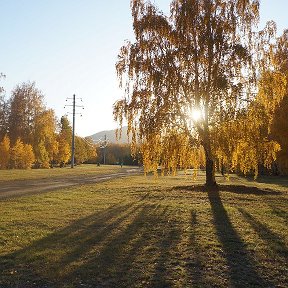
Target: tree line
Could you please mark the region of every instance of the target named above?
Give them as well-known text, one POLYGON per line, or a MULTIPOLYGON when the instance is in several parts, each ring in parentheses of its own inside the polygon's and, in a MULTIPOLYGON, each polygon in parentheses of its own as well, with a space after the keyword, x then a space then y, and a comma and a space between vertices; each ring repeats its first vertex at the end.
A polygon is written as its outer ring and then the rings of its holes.
MULTIPOLYGON (((60 121, 58 121, 54 111, 46 107, 44 103, 44 97, 41 91, 35 87, 35 83, 28 82, 16 86, 11 93, 11 97, 6 101, 2 87, 0 93, 0 169, 11 169, 16 168, 21 169, 25 169, 33 167, 38 168, 48 168, 54 165, 65 166, 71 159, 71 151, 72 129, 70 124, 66 116, 61 117, 60 121)), ((86 161, 96 161, 96 147, 93 143, 92 139, 75 136, 75 163, 82 163, 86 161)), ((2 73, 0 77, 5 77, 2 73)))
POLYGON ((105 164, 112 165, 125 165, 134 166, 141 165, 142 163, 142 159, 139 147, 136 154, 132 155, 131 150, 130 144, 125 144, 109 143, 106 147, 101 148, 99 145, 96 150, 97 152, 96 162, 100 164, 104 164, 104 153, 105 155, 105 164))

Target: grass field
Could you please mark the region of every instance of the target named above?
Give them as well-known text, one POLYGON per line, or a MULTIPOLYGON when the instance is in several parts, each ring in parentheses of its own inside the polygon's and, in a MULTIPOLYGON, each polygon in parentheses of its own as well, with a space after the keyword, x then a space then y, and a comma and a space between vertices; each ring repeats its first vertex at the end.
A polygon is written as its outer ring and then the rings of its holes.
POLYGON ((179 287, 288 287, 288 230, 288 188, 286 179, 270 180, 265 183, 250 181, 233 176, 230 182, 225 182, 222 177, 217 177, 220 189, 213 191, 205 191, 201 174, 196 182, 192 181, 190 176, 180 175, 175 177, 168 176, 156 178, 152 177, 136 176, 95 184, 1 201, 0 206, 1 215, 0 258, 0 287, 179 287))
POLYGON ((122 170, 120 166, 114 165, 104 165, 98 166, 93 164, 83 165, 85 164, 76 166, 72 169, 68 166, 63 168, 41 169, 21 170, 17 169, 7 170, 0 170, 0 183, 3 181, 17 180, 38 179, 53 178, 57 177, 70 176, 77 176, 93 174, 97 174, 116 173, 122 170))

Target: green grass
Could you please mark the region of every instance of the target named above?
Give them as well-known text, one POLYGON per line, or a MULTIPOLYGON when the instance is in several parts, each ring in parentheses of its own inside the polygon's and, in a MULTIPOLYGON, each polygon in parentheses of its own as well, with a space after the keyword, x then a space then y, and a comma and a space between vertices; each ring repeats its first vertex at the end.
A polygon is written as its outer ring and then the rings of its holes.
POLYGON ((0 287, 177 287, 288 287, 287 252, 288 242, 288 188, 282 185, 252 182, 233 176, 230 182, 226 182, 218 176, 219 190, 211 191, 204 191, 202 176, 194 183, 189 176, 182 176, 173 177, 167 176, 158 178, 138 176, 78 187, 68 188, 64 190, 0 201, 1 217, 0 232, 0 287))
POLYGON ((72 169, 68 166, 63 168, 41 169, 21 170, 17 169, 7 170, 0 170, 0 181, 20 180, 35 179, 41 179, 53 177, 53 178, 58 177, 69 176, 77 176, 93 174, 97 174, 116 173, 121 171, 121 167, 114 165, 103 165, 99 166, 92 164, 86 164, 81 165, 77 165, 72 169))

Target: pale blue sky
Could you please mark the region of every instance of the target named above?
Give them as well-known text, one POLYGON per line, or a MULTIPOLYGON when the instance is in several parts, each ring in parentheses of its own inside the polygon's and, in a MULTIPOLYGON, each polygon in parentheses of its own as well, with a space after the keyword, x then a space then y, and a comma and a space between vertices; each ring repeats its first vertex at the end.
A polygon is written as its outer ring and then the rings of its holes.
MULTIPOLYGON (((70 97, 74 94, 82 98, 85 109, 82 117, 78 116, 76 120, 76 133, 81 136, 86 136, 102 130, 114 129, 118 125, 113 121, 112 110, 113 103, 123 95, 123 91, 119 90, 115 70, 115 64, 119 50, 125 39, 133 39, 132 26, 129 0, 0 0, 0 35, 1 39, 0 56, 0 71, 6 75, 6 79, 0 81, 0 86, 4 87, 7 97, 17 84, 28 81, 35 81, 37 86, 44 94, 47 107, 54 109, 59 118, 66 112, 64 108, 66 97, 70 97)), ((280 34, 288 25, 288 0, 261 0, 261 28, 267 20, 274 20, 277 24, 280 34)), ((154 0, 157 6, 166 12, 168 12, 170 0, 154 0)))

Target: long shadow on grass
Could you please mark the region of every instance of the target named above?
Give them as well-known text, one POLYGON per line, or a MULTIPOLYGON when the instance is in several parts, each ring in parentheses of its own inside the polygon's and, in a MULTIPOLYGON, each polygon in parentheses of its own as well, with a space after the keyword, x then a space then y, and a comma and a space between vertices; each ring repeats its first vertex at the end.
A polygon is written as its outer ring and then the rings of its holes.
POLYGON ((191 280, 191 281, 195 287, 203 287, 204 285, 202 281, 204 277, 205 270, 204 269, 203 259, 201 259, 201 248, 196 237, 197 234, 196 229, 197 225, 199 225, 197 218, 197 216, 196 211, 192 210, 191 213, 191 222, 190 245, 193 252, 193 255, 190 256, 191 258, 189 262, 187 264, 188 275, 190 276, 191 280))
MULTIPOLYGON (((237 194, 258 195, 256 196, 269 195, 279 195, 283 194, 282 192, 267 188, 263 189, 254 186, 238 185, 231 185, 233 184, 223 185, 222 184, 217 187, 218 191, 223 191, 237 194)), ((171 189, 176 190, 183 190, 183 189, 192 191, 197 192, 204 192, 208 189, 205 186, 201 185, 194 185, 190 186, 176 186, 171 189)))
POLYGON ((268 247, 269 249, 265 248, 277 264, 278 269, 273 276, 273 278, 278 279, 278 283, 282 283, 284 287, 288 287, 287 271, 288 249, 285 243, 281 237, 277 234, 269 229, 266 225, 262 223, 245 210, 246 209, 238 208, 239 212, 243 215, 244 218, 258 234, 268 247))
POLYGON ((272 209, 272 213, 283 219, 283 220, 287 225, 288 223, 288 212, 287 212, 284 210, 280 208, 273 205, 270 205, 271 209, 272 209))
POLYGON ((106 210, 94 214, 76 221, 71 225, 48 236, 40 240, 35 242, 30 246, 6 256, 0 258, 0 263, 3 268, 0 280, 0 287, 46 287, 43 283, 49 287, 57 287, 50 284, 60 279, 68 272, 69 266, 80 259, 85 259, 85 257, 92 247, 103 242, 109 237, 113 230, 118 228, 121 224, 129 218, 131 213, 136 213, 140 206, 131 207, 128 205, 116 205, 106 210))
MULTIPOLYGON (((249 257, 248 252, 245 248, 244 244, 234 228, 230 220, 226 210, 223 204, 219 192, 217 188, 212 190, 208 190, 208 196, 212 210, 216 229, 218 237, 222 245, 229 269, 230 279, 234 287, 274 287, 262 278, 257 272, 255 268, 255 262, 249 257)), ((226 192, 228 190, 225 188, 226 192)))
POLYGON ((285 188, 288 188, 288 177, 286 176, 260 176, 255 180, 251 177, 245 177, 245 179, 251 182, 255 182, 255 181, 259 183, 272 184, 278 185, 285 188))
POLYGON ((258 220, 249 213, 240 207, 238 210, 239 210, 245 219, 258 234, 270 247, 274 252, 280 256, 285 257, 283 258, 288 259, 288 249, 285 243, 281 237, 272 231, 265 225, 258 220))
POLYGON ((30 246, 9 255, 0 258, 0 265, 3 270, 0 280, 0 287, 17 287, 21 288, 40 287, 79 287, 172 287, 171 271, 175 265, 172 254, 180 238, 180 229, 169 220, 171 211, 167 207, 155 204, 149 204, 140 201, 132 205, 116 205, 104 211, 96 213, 73 223, 67 227, 35 242, 30 246))
POLYGON ((155 264, 157 264, 153 267, 152 278, 149 287, 173 287, 173 279, 180 282, 175 272, 174 268, 179 265, 179 258, 177 254, 173 254, 177 249, 177 245, 180 240, 180 231, 177 224, 167 220, 169 219, 169 215, 166 216, 162 221, 164 220, 158 230, 157 237, 155 234, 153 244, 155 251, 155 264), (156 240, 155 236, 159 239, 156 240))
POLYGON ((170 276, 167 268, 171 259, 170 253, 179 241, 180 230, 168 223, 169 213, 168 207, 160 207, 157 205, 144 204, 138 212, 133 217, 125 227, 113 235, 98 252, 100 252, 91 256, 81 266, 67 274, 64 281, 67 283, 73 279, 76 284, 82 278, 82 283, 89 286, 98 287, 172 287, 170 276), (74 279, 76 274, 78 278, 74 279))

